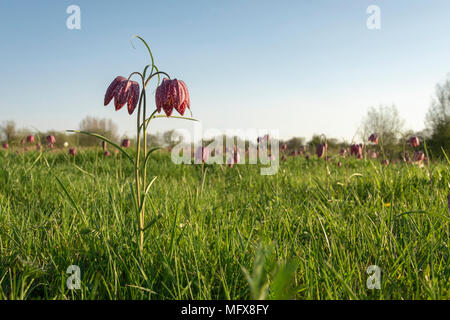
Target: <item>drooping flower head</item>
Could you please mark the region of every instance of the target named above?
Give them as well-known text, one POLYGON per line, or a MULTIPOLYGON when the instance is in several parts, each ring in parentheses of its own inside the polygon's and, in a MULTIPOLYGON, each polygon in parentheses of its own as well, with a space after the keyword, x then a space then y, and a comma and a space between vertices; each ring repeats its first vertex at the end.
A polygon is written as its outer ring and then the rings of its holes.
POLYGON ((420 141, 418 137, 417 136, 414 136, 410 137, 409 141, 409 145, 412 147, 418 147, 420 145, 420 141))
POLYGON ((424 152, 420 151, 416 151, 414 154, 413 158, 415 162, 419 162, 419 163, 425 160, 425 156, 424 152))
POLYGON ((341 149, 339 154, 341 155, 339 156, 345 156, 347 154, 347 150, 344 148, 341 149))
POLYGON ((69 155, 76 156, 77 150, 76 152, 76 148, 70 148, 69 151, 69 155))
POLYGON ((369 154, 369 157, 374 159, 378 157, 378 152, 374 151, 375 150, 370 150, 368 154, 369 154))
POLYGON ((327 148, 327 145, 328 144, 325 143, 317 145, 316 150, 316 155, 320 158, 322 158, 325 153, 327 148))
POLYGON ((56 140, 54 136, 52 135, 50 135, 46 137, 47 143, 50 144, 55 144, 56 142, 56 140))
POLYGON ((2 146, 4 149, 8 149, 9 148, 9 144, 6 142, 5 141, 2 145, 2 146))
POLYGON ((372 142, 373 143, 378 144, 378 136, 374 133, 370 135, 368 139, 368 141, 372 142))
POLYGON ((197 148, 195 155, 195 163, 206 163, 209 157, 209 151, 207 147, 205 147, 201 146, 197 148))
POLYGON ((389 160, 386 159, 382 161, 382 165, 388 166, 389 164, 389 160))
POLYGON ((363 144, 354 144, 350 146, 350 154, 353 155, 357 156, 358 159, 362 159, 363 157, 363 144))
POLYGON ((235 145, 232 156, 228 161, 228 164, 230 168, 232 168, 234 164, 238 164, 240 161, 240 151, 238 150, 236 146, 235 145))
POLYGON ((285 144, 282 144, 281 148, 282 152, 285 152, 287 149, 287 144, 283 143, 285 144))
POLYGON ((111 155, 109 151, 105 150, 107 151, 104 151, 104 155, 105 157, 109 157, 111 155))
POLYGON ((107 151, 107 142, 106 141, 102 141, 102 149, 103 151, 107 151))
POLYGON ((174 109, 183 116, 186 108, 190 108, 190 98, 188 90, 186 85, 183 81, 175 79, 171 80, 164 78, 161 84, 156 90, 155 99, 157 110, 159 114, 162 108, 168 117, 171 116, 174 109))
POLYGON ((34 143, 34 136, 33 135, 29 135, 26 137, 26 141, 29 143, 34 143))
POLYGON ((112 82, 107 89, 104 100, 104 106, 108 105, 114 97, 115 110, 118 111, 126 104, 128 105, 128 113, 131 115, 134 111, 137 105, 139 98, 140 92, 139 85, 137 82, 129 80, 121 76, 117 76, 112 82))
POLYGON ((122 147, 129 148, 131 144, 131 141, 128 139, 123 139, 122 144, 121 143, 122 147))
POLYGON ((404 155, 403 160, 408 163, 412 162, 411 161, 411 159, 408 152, 405 152, 404 155))

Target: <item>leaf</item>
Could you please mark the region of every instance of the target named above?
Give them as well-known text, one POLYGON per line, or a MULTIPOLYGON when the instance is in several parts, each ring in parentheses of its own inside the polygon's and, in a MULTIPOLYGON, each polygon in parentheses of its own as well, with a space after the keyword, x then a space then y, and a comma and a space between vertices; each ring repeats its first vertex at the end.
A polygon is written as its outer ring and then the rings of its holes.
POLYGON ((68 198, 70 202, 75 209, 82 217, 85 223, 87 223, 84 212, 78 207, 76 203, 72 197, 69 193, 67 189, 61 181, 55 174, 54 176, 61 187, 68 198))
POLYGON ((145 158, 144 162, 143 167, 146 168, 147 162, 151 154, 152 153, 157 150, 161 149, 161 147, 159 146, 157 147, 155 147, 149 150, 145 158))
POLYGON ((119 150, 134 164, 134 159, 121 147, 107 138, 102 136, 98 134, 88 132, 84 131, 76 130, 66 130, 66 132, 77 133, 79 133, 95 137, 100 139, 104 141, 113 146, 119 150))

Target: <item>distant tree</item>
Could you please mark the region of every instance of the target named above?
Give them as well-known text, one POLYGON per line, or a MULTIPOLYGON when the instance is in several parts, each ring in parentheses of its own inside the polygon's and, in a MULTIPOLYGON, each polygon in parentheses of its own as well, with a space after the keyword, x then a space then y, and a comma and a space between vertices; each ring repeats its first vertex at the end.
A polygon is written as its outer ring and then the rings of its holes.
POLYGON ((286 141, 286 143, 288 150, 298 150, 301 146, 305 145, 305 138, 301 137, 294 137, 286 141))
POLYGON ((429 139, 428 144, 434 156, 438 157, 443 156, 442 150, 443 148, 449 157, 450 144, 450 78, 441 84, 437 84, 436 89, 435 96, 432 101, 431 105, 426 116, 425 124, 429 133, 429 139))
MULTIPOLYGON (((101 119, 89 116, 86 116, 80 123, 79 127, 81 131, 86 131, 99 134, 113 141, 118 141, 118 126, 110 119, 101 119)), ((100 140, 94 137, 89 136, 85 135, 79 135, 79 145, 89 146, 98 145, 100 144, 100 140)))
POLYGON ((0 127, 1 140, 3 140, 6 142, 10 142, 16 138, 17 131, 16 128, 16 123, 12 120, 6 120, 8 121, 3 121, 2 125, 0 127))
POLYGON ((360 137, 365 145, 370 134, 375 133, 378 135, 380 142, 386 150, 394 148, 398 142, 400 137, 401 137, 404 125, 404 120, 400 116, 398 110, 395 105, 390 106, 384 106, 380 105, 378 108, 370 107, 365 118, 362 120, 362 124, 360 132, 360 137))

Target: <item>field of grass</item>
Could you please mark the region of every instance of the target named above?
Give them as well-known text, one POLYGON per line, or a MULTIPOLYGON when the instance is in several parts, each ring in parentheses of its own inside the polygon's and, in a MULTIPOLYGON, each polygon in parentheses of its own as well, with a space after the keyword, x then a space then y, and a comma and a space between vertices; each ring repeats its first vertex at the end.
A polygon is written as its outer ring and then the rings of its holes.
POLYGON ((231 169, 224 166, 174 165, 167 152, 159 151, 154 153, 149 165, 149 179, 156 175, 146 210, 146 224, 153 223, 146 231, 144 254, 139 254, 137 220, 130 191, 134 176, 132 166, 116 157, 105 158, 100 150, 80 150, 75 159, 64 153, 16 153, 9 151, 0 151, 0 299, 249 299, 254 298, 339 299, 450 299, 450 272, 449 257, 450 233, 447 201, 450 185, 449 166, 447 162, 433 163, 422 168, 414 165, 398 164, 383 167, 379 161, 344 159, 342 168, 338 168, 335 161, 329 163, 329 175, 324 160, 296 157, 280 163, 278 174, 271 176, 260 176, 260 165, 237 165, 231 169), (66 285, 69 265, 78 265, 81 271, 81 290, 69 290, 66 285), (366 283, 369 276, 366 271, 369 265, 377 265, 381 270, 381 289, 368 289, 366 283))

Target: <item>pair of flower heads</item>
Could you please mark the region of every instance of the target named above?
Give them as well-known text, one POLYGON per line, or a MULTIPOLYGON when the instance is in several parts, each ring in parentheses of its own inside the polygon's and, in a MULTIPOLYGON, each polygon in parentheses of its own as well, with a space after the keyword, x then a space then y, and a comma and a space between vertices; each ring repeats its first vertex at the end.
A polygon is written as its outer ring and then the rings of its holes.
MULTIPOLYGON (((162 109, 169 118, 175 109, 182 117, 184 115, 186 108, 190 108, 190 96, 186 84, 181 80, 164 78, 161 84, 157 87, 155 97, 157 112, 160 113, 162 109)), ((120 110, 124 105, 127 105, 129 115, 131 115, 137 107, 139 99, 140 91, 139 83, 118 75, 111 83, 107 89, 104 100, 104 105, 107 106, 112 100, 114 97, 114 105, 116 111, 120 110)))

